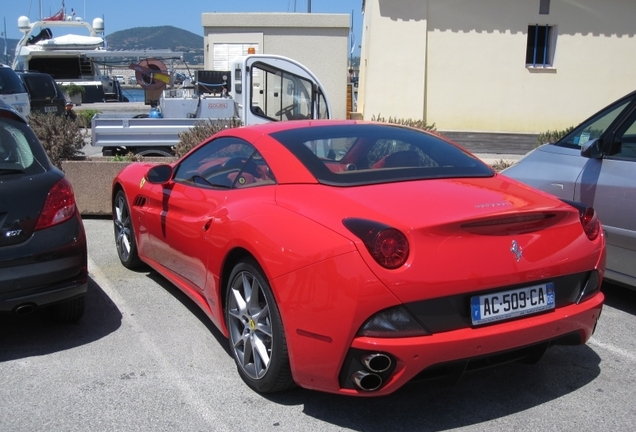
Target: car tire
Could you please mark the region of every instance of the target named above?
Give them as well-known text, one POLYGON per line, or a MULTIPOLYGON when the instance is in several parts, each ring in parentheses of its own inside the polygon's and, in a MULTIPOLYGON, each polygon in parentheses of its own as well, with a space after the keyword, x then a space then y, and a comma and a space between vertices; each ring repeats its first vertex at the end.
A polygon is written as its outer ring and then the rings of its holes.
POLYGON ((120 190, 117 193, 113 202, 112 212, 113 216, 114 231, 116 247, 119 258, 123 266, 130 269, 137 268, 143 264, 138 255, 136 243, 132 221, 129 208, 126 197, 124 192, 120 190))
POLYGON ((228 329, 230 350, 236 363, 239 374, 245 383, 257 392, 268 393, 286 390, 294 386, 289 360, 286 339, 280 314, 269 284, 258 264, 251 258, 238 263, 231 272, 226 289, 226 303, 225 308, 226 324, 228 329))
POLYGON ((85 308, 85 295, 80 296, 71 300, 49 306, 48 309, 49 317, 54 321, 60 323, 72 323, 78 321, 83 316, 85 308))

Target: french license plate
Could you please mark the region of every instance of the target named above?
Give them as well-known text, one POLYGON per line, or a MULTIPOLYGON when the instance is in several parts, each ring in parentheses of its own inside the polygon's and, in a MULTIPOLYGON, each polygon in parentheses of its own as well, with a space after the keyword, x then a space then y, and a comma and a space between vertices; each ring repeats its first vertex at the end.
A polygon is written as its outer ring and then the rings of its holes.
POLYGON ((57 106, 46 106, 45 105, 44 110, 46 113, 57 112, 58 109, 57 106))
POLYGON ((473 325, 477 325, 517 317, 555 308, 555 301, 554 286, 552 282, 544 284, 477 296, 471 297, 471 316, 473 325))

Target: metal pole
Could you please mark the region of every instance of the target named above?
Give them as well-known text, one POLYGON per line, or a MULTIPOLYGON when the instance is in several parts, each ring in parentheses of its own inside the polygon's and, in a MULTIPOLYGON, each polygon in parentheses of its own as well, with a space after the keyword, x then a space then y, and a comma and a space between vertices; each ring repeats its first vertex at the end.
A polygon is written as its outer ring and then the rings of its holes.
POLYGON ((307 12, 310 13, 311 13, 311 0, 308 0, 307 3, 307 12))
POLYGON ((353 65, 352 61, 354 48, 354 44, 353 21, 354 17, 353 16, 354 12, 352 9, 350 24, 350 36, 349 34, 350 40, 350 59, 349 66, 350 64, 350 69, 353 69, 353 65))
POLYGON ((3 34, 4 38, 4 48, 5 62, 7 65, 9 64, 8 59, 8 51, 7 40, 6 21, 6 17, 4 17, 4 30, 3 34))

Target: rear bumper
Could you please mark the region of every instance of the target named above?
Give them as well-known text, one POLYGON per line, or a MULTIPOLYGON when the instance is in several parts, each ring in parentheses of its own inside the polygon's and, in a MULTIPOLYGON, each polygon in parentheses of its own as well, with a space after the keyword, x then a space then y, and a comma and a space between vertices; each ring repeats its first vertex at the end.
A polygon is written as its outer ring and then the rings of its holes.
POLYGON ((55 227, 35 232, 29 240, 20 244, 4 247, 0 251, 0 312, 9 312, 22 305, 34 307, 44 306, 74 298, 86 294, 88 277, 86 237, 80 217, 76 216, 70 220, 55 227))
MULTIPOLYGON (((357 253, 353 252, 314 264, 272 280, 272 285, 285 327, 290 363, 295 382, 301 387, 327 392, 358 396, 380 396, 392 393, 428 369, 467 359, 481 358, 539 344, 550 345, 568 335, 569 343, 585 343, 593 333, 602 308, 604 297, 599 289, 604 263, 604 254, 600 253, 598 258, 592 265, 598 270, 581 273, 557 282, 556 309, 505 321, 473 326, 470 319, 470 296, 485 292, 474 287, 454 311, 460 316, 456 319, 449 319, 449 311, 434 301, 431 307, 420 312, 441 317, 437 324, 450 323, 450 325, 437 325, 428 336, 395 338, 365 337, 356 336, 362 325, 377 312, 399 305, 406 307, 413 305, 401 303, 370 271, 357 253), (364 391, 355 386, 353 375, 358 369, 354 369, 365 360, 360 357, 381 353, 392 357, 391 366, 381 373, 382 382, 375 391, 364 391), (585 294, 583 302, 576 303, 581 293, 585 294), (337 278, 324 277, 335 274, 337 278)), ((431 322, 418 315, 418 310, 411 308, 411 313, 428 326, 431 322)), ((510 285, 497 290, 511 289, 518 285, 510 285)), ((447 302, 457 305, 457 300, 447 302)))
MULTIPOLYGON (((391 393, 412 380, 441 377, 455 366, 466 367, 488 357, 493 358, 493 354, 502 354, 500 358, 505 359, 508 352, 511 361, 538 354, 537 361, 542 351, 539 345, 544 344, 546 348, 553 343, 585 343, 593 333, 602 309, 604 297, 601 292, 590 299, 578 305, 574 304, 532 317, 475 328, 467 328, 420 337, 395 339, 368 338, 364 337, 354 339, 351 346, 354 357, 361 353, 385 353, 393 359, 394 367, 382 381, 382 385, 377 391, 367 392, 352 388, 339 387, 337 393, 361 396, 379 396, 391 393), (441 371, 438 377, 437 371, 441 371)), ((349 355, 341 372, 341 382, 348 380, 351 369, 351 355, 349 355)))
POLYGON ((85 295, 88 284, 87 277, 85 274, 84 277, 63 283, 45 287, 28 293, 20 292, 14 297, 9 296, 5 297, 0 300, 0 312, 15 312, 19 307, 26 306, 35 308, 49 305, 61 302, 85 295))

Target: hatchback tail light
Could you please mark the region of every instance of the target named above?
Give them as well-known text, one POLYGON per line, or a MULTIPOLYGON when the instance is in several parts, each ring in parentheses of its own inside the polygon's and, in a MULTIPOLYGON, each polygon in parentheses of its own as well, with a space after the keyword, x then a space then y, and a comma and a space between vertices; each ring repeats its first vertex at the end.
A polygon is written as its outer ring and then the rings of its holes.
POLYGON ((48 228, 64 222, 72 218, 76 211, 76 202, 71 184, 63 177, 53 186, 49 192, 37 222, 35 230, 48 228))
POLYGON ((343 219, 343 225, 363 241, 369 252, 378 264, 388 269, 395 269, 403 265, 406 261, 409 255, 409 244, 407 238, 401 231, 378 222, 363 219, 351 218, 343 219))

